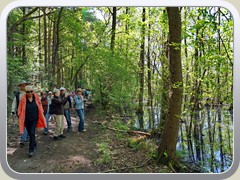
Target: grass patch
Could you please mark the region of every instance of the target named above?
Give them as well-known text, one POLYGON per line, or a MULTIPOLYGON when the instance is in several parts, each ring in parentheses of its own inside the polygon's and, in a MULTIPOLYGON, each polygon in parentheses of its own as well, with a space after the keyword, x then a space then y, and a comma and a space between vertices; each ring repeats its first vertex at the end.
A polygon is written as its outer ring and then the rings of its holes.
POLYGON ((111 155, 112 153, 107 143, 103 142, 103 143, 98 144, 98 150, 101 156, 100 157, 99 159, 98 157, 97 163, 100 164, 109 164, 109 163, 111 160, 111 155))
POLYGON ((129 128, 127 124, 123 124, 122 122, 118 120, 114 120, 112 123, 112 125, 115 129, 122 130, 127 130, 125 131, 129 130, 129 128))
POLYGON ((130 147, 136 150, 143 150, 145 151, 147 156, 150 158, 155 158, 157 155, 157 147, 155 143, 151 140, 146 139, 148 140, 143 139, 143 135, 142 137, 134 138, 129 138, 129 147, 130 147))

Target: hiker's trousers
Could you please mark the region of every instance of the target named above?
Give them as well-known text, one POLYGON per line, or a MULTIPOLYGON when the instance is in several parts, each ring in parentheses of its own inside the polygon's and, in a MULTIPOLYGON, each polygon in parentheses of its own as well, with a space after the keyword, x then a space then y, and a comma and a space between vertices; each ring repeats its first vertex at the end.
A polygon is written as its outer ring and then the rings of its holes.
POLYGON ((64 115, 54 115, 55 123, 55 127, 54 136, 58 136, 62 134, 63 134, 64 126, 64 115))
POLYGON ((82 132, 84 129, 84 109, 76 109, 76 111, 78 115, 80 120, 79 123, 78 128, 78 132, 82 132))

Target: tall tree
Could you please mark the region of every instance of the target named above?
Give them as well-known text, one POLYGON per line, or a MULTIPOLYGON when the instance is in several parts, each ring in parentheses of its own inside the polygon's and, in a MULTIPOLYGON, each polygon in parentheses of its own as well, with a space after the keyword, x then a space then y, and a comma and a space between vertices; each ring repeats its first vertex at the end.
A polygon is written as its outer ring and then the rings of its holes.
POLYGON ((112 9, 112 28, 111 41, 111 45, 110 49, 113 51, 114 51, 115 41, 116 27, 116 19, 117 13, 116 15, 117 11, 117 9, 118 8, 114 7, 112 9))
POLYGON ((150 128, 154 128, 154 116, 153 103, 152 86, 152 82, 151 84, 152 78, 151 61, 151 56, 150 52, 151 44, 151 23, 150 19, 151 15, 151 7, 149 7, 148 10, 148 39, 147 56, 147 66, 148 82, 147 80, 148 88, 148 100, 147 104, 149 112, 149 124, 150 128))
POLYGON ((177 140, 178 134, 180 117, 181 113, 183 86, 182 74, 181 53, 181 18, 180 11, 178 7, 167 7, 168 18, 169 22, 169 58, 170 80, 169 101, 169 105, 166 123, 165 123, 162 136, 161 141, 158 147, 159 156, 158 159, 161 160, 166 158, 168 161, 175 158, 177 140))
MULTIPOLYGON (((53 34, 53 46, 52 63, 53 68, 52 75, 54 77, 55 77, 56 69, 55 67, 57 63, 59 65, 58 59, 59 57, 58 50, 59 52, 60 40, 60 24, 63 10, 63 6, 59 11, 56 17, 56 20, 54 21, 53 34)), ((58 82, 59 84, 59 80, 58 78, 58 82)), ((60 86, 60 84, 57 85, 60 86)))
MULTIPOLYGON (((26 64, 26 59, 27 61, 26 56, 26 47, 24 42, 22 45, 22 63, 25 64, 26 64)), ((25 40, 26 27, 25 22, 22 23, 22 28, 23 42, 27 40, 25 40)), ((26 14, 26 9, 24 6, 22 9, 23 13, 23 18, 26 14)))
POLYGON ((138 117, 140 128, 144 129, 144 124, 143 117, 144 113, 143 109, 143 105, 144 87, 144 61, 145 43, 145 24, 146 14, 146 10, 143 6, 142 13, 142 20, 141 37, 140 53, 139 70, 140 68, 139 75, 139 103, 138 112, 137 110, 138 117))
POLYGON ((46 75, 48 71, 47 70, 48 63, 47 62, 48 53, 47 50, 48 50, 47 43, 47 34, 48 36, 47 31, 47 21, 46 8, 44 8, 42 9, 44 16, 43 15, 44 20, 43 18, 44 30, 44 37, 43 42, 44 40, 43 44, 44 42, 44 67, 45 73, 46 75))
MULTIPOLYGON (((38 64, 37 73, 38 73, 37 76, 37 80, 41 82, 41 85, 43 85, 42 82, 43 84, 42 79, 43 81, 42 77, 42 73, 40 73, 41 69, 42 59, 42 37, 41 39, 42 30, 41 32, 42 28, 41 20, 39 17, 38 24, 38 59, 37 66, 38 64)), ((41 11, 39 7, 39 12, 38 10, 39 16, 41 15, 41 11)))

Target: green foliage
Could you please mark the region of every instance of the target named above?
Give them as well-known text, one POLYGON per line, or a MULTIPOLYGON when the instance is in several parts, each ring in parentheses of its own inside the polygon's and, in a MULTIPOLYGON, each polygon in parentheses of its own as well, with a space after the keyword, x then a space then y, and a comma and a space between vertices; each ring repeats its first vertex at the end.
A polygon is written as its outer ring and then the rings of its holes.
MULTIPOLYGON (((11 94, 19 80, 23 79, 38 83, 42 89, 64 86, 71 91, 83 84, 85 88, 94 89, 94 103, 105 105, 99 113, 99 117, 107 111, 131 116, 129 121, 124 123, 116 119, 112 120, 113 127, 120 130, 126 130, 135 125, 135 114, 139 101, 139 68, 141 32, 142 21, 141 17, 142 7, 119 7, 117 13, 117 25, 115 33, 115 43, 114 50, 110 49, 112 33, 111 25, 112 15, 107 7, 64 7, 62 13, 58 32, 54 31, 55 23, 59 15, 60 7, 41 7, 27 18, 20 22, 23 17, 24 8, 15 8, 9 14, 7 22, 8 40, 7 45, 8 55, 7 60, 8 72, 8 93, 11 94), (56 32, 59 36, 59 42, 57 56, 57 62, 52 62, 54 50, 53 44, 56 43, 56 32), (97 14, 101 14, 102 18, 100 20, 97 14), (46 32, 43 30, 46 22, 46 32), (46 51, 43 47, 47 44, 46 51), (55 67, 55 74, 52 73, 55 67), (19 25, 14 27, 19 21, 19 25)), ((204 109, 207 99, 211 105, 220 102, 225 105, 233 106, 233 18, 228 10, 218 7, 183 7, 181 11, 182 21, 182 44, 172 44, 177 50, 181 46, 182 69, 183 75, 183 85, 177 82, 171 86, 175 88, 183 86, 184 100, 180 119, 184 120, 186 128, 194 127, 198 121, 194 117, 196 113, 191 111, 198 107, 204 109)), ((170 76, 168 54, 168 15, 165 7, 146 7, 145 63, 144 82, 144 106, 147 106, 149 98, 148 89, 148 71, 151 75, 152 107, 167 110, 165 99, 169 94, 168 89, 170 85, 168 81, 170 76), (150 59, 150 68, 147 68, 148 52, 150 59)), ((229 122, 217 123, 212 119, 211 123, 215 129, 222 127, 225 139, 233 137, 232 132, 225 125, 229 122)), ((107 147, 102 144, 103 161, 108 163, 110 156, 107 147)), ((151 145, 131 142, 131 146, 137 149, 151 147, 151 145)), ((124 133, 116 133, 116 138, 124 138, 124 133)), ((224 141, 224 153, 228 154, 226 145, 228 141, 224 141)), ((154 150, 150 150, 149 155, 154 157, 154 150)), ((207 135, 204 139, 205 144, 209 143, 207 135)), ((180 157, 186 156, 183 152, 178 152, 180 157)), ((189 133, 193 135, 195 129, 191 128, 189 133)), ((34 8, 25 8, 27 13, 34 8)), ((149 116, 144 116, 145 121, 149 121, 149 116)), ((213 147, 219 150, 219 143, 213 147)), ((185 136, 189 129, 184 129, 185 136)), ((220 141, 215 137, 216 143, 220 141)), ((219 135, 216 130, 215 136, 219 135)), ((155 112, 155 116, 160 115, 155 112)))
POLYGON ((123 122, 115 120, 113 123, 114 128, 120 130, 129 130, 129 127, 127 126, 128 125, 123 123, 123 122))
POLYGON ((112 153, 109 148, 107 144, 108 143, 103 143, 99 144, 99 149, 98 151, 100 152, 101 156, 97 161, 97 163, 99 163, 108 164, 111 160, 111 155, 112 153))
POLYGON ((176 156, 180 159, 185 159, 188 155, 186 151, 181 150, 177 150, 176 152, 176 156))
POLYGON ((128 146, 136 150, 141 150, 145 151, 147 156, 150 158, 156 158, 157 156, 157 147, 155 142, 151 140, 140 140, 136 138, 129 138, 128 142, 129 140, 128 146))

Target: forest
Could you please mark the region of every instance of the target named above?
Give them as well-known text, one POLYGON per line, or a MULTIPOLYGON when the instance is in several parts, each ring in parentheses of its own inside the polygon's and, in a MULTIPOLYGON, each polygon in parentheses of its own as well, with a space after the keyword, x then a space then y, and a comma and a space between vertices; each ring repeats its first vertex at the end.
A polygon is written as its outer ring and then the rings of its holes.
MULTIPOLYGON (((134 150, 135 154, 140 151, 151 159, 145 164, 138 162, 144 166, 150 166, 155 163, 159 167, 163 164, 170 168, 169 172, 194 172, 185 169, 198 169, 197 172, 218 173, 227 171, 233 163, 233 19, 231 14, 227 9, 220 7, 18 7, 9 13, 7 21, 7 79, 8 101, 8 114, 10 114, 11 104, 14 97, 13 92, 18 89, 17 85, 20 80, 26 80, 33 83, 37 91, 45 90, 47 91, 64 86, 70 93, 80 87, 89 88, 92 94, 92 101, 94 108, 89 113, 89 117, 99 118, 98 124, 93 125, 104 131, 110 131, 117 136, 115 140, 119 141, 126 140, 129 148, 134 150), (128 132, 136 132, 132 135, 126 134, 128 132), (187 164, 193 164, 186 168, 187 164)), ((143 172, 123 169, 116 165, 111 164, 115 159, 110 140, 100 138, 97 142, 100 159, 96 164, 106 172, 143 172), (121 171, 108 170, 121 168, 121 171)), ((8 136, 18 133, 8 129, 8 136)), ((12 127, 10 115, 7 124, 12 127)), ((164 172, 150 170, 146 172, 164 172)), ((12 147, 10 142, 7 147, 12 147)), ((76 152, 81 150, 76 147, 76 152)))

